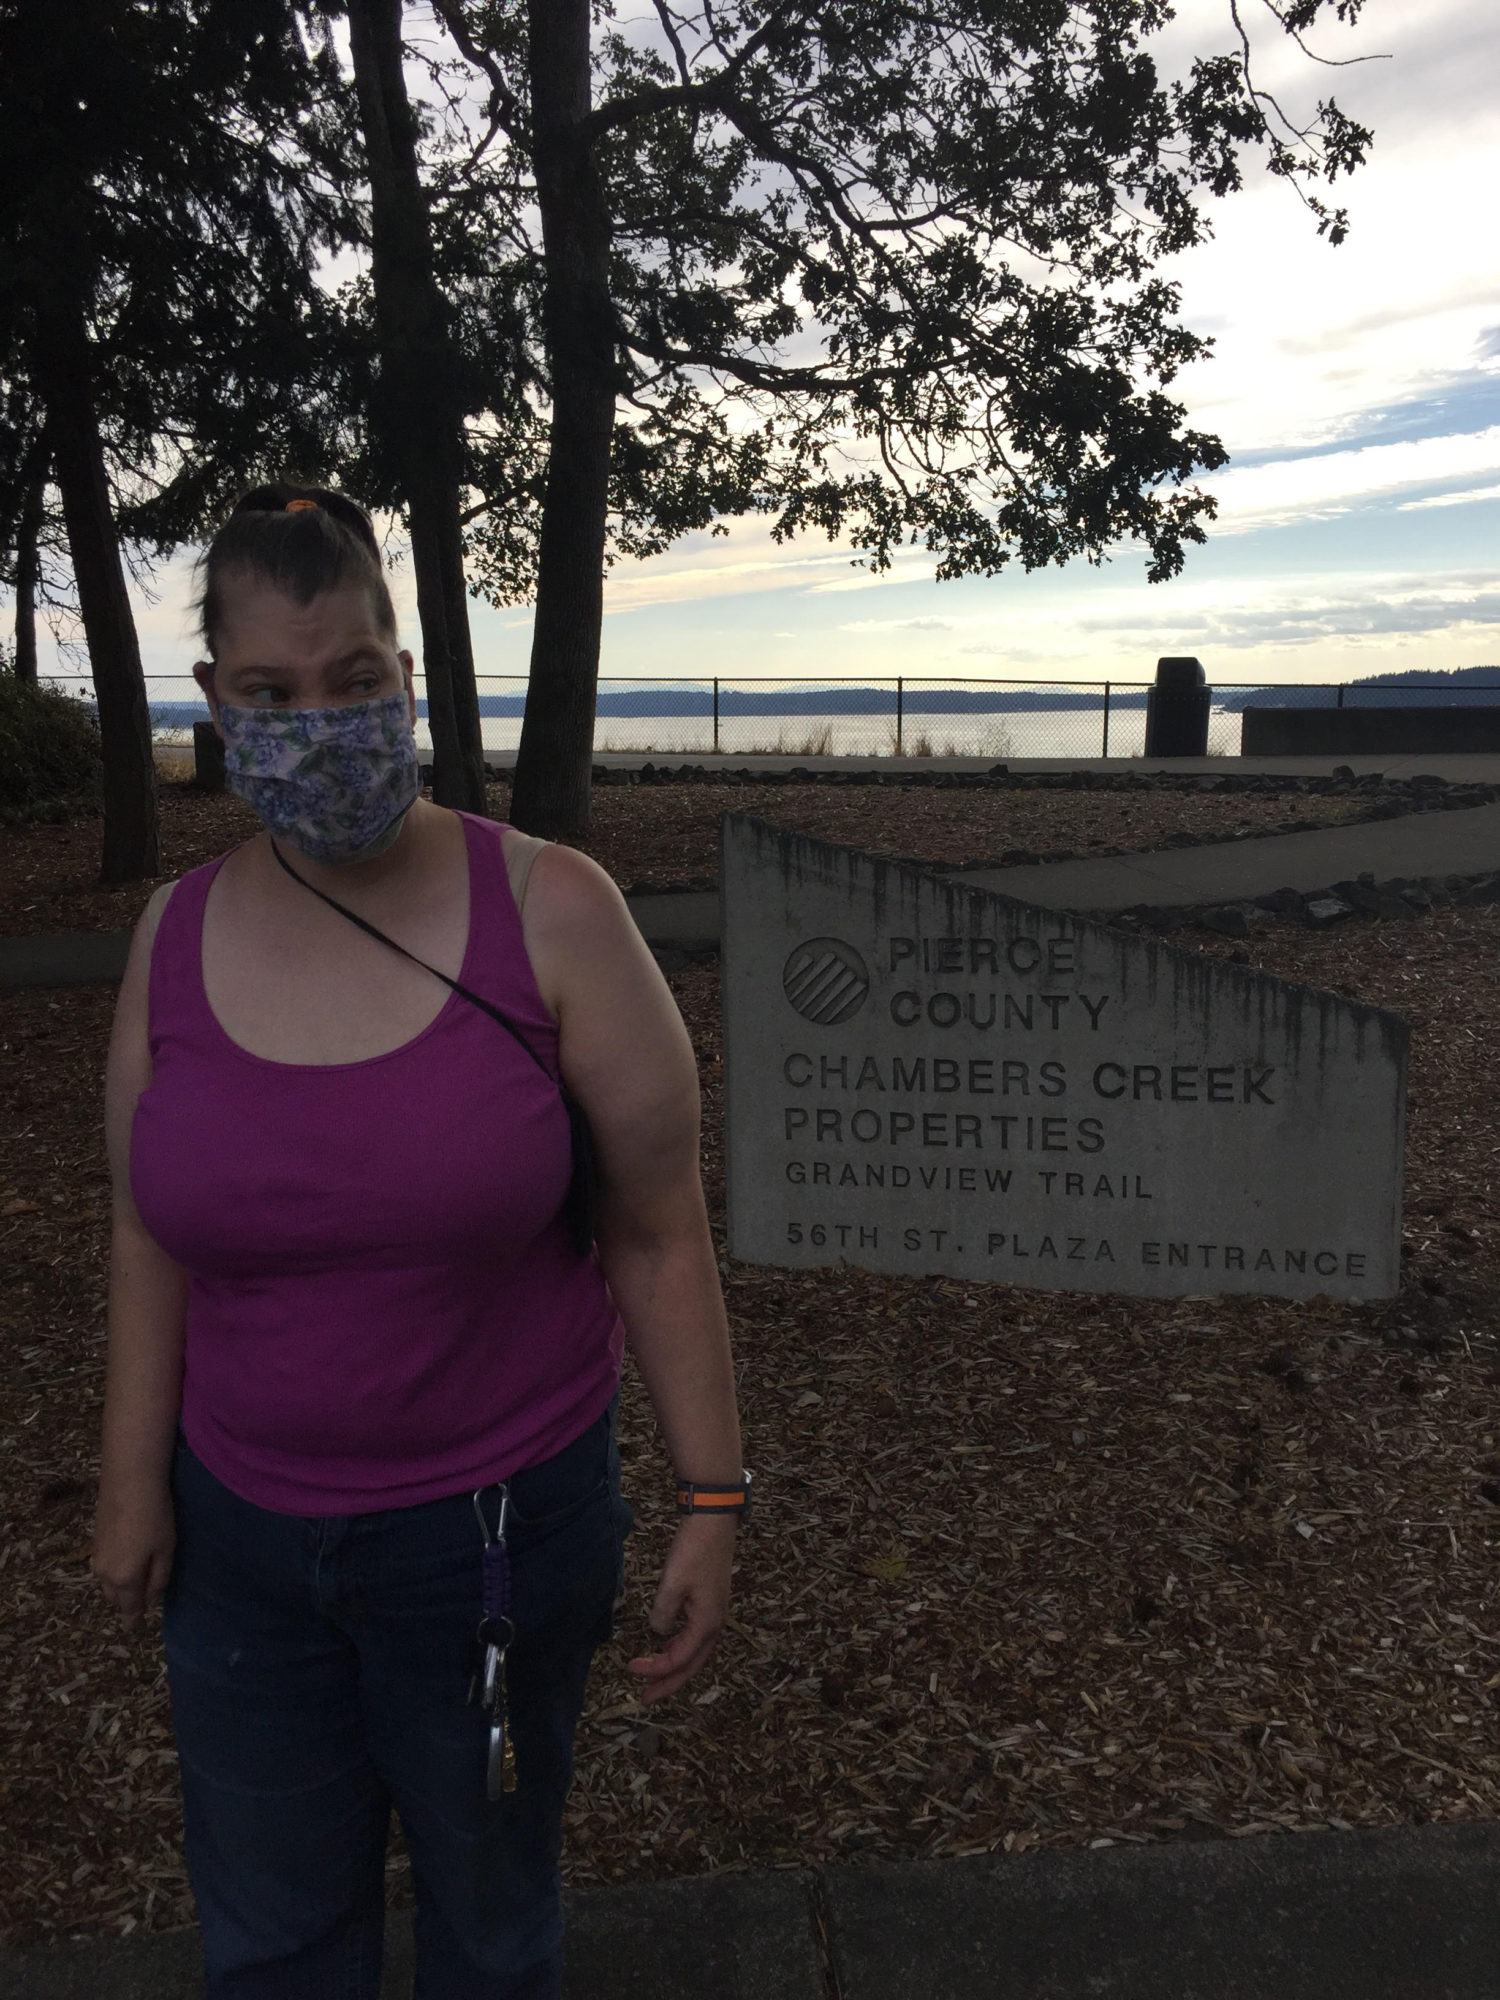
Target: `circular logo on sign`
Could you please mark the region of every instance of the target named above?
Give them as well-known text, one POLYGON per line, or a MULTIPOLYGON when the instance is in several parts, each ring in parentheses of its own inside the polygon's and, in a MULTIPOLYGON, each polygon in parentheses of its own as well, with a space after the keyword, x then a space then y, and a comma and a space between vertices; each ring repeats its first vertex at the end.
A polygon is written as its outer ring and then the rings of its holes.
POLYGON ((819 937, 800 944, 791 954, 784 967, 783 988, 789 1003, 805 1018, 819 1025, 837 1025, 852 1016, 867 998, 870 985, 868 969, 859 952, 846 942, 832 937, 819 937))

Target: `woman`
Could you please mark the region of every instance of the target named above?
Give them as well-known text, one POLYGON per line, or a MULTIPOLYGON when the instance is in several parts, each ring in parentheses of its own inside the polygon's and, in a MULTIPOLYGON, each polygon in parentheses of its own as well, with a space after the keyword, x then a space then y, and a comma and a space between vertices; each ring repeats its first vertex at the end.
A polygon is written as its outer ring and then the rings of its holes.
POLYGON ((202 1922, 209 1996, 371 1996, 379 1990, 385 1842, 392 1803, 406 1831, 416 1891, 417 1996, 539 2000, 560 1990, 559 1827, 589 1659, 610 1629, 627 1527, 612 1425, 626 1333, 680 1482, 681 1519, 651 1611, 661 1650, 630 1662, 647 1702, 673 1694, 709 1658, 725 1620, 736 1519, 747 1500, 724 1315, 697 1171, 697 1080, 682 1021, 612 882, 584 856, 419 798, 413 686, 368 517, 342 495, 274 486, 245 498, 204 556, 200 682, 225 742, 229 786, 255 806, 267 830, 154 894, 138 926, 119 998, 107 1075, 106 1128, 115 1192, 108 1368, 93 1568, 129 1627, 159 1595, 184 1789, 187 1860, 202 1922), (580 1158, 590 1132, 599 1172, 597 1211, 580 1232, 580 1158), (575 1136, 565 1092, 588 1121, 575 1136))

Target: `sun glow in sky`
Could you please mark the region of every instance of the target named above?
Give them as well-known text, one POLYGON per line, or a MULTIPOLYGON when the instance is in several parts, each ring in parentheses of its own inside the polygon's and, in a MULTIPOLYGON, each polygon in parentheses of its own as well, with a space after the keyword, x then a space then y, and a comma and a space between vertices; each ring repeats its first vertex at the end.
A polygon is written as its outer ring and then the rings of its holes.
MULTIPOLYGON (((1219 519, 1177 580, 1149 586, 1139 551, 1118 549, 1108 564, 936 584, 920 550, 910 550, 880 577, 851 567, 847 552, 810 538, 777 548, 758 523, 733 523, 727 537, 692 536, 659 558, 614 569, 607 586, 602 672, 629 676, 768 675, 1149 678, 1158 653, 1196 652, 1217 682, 1336 680, 1397 669, 1463 667, 1500 659, 1500 241, 1492 223, 1500 187, 1500 7, 1495 0, 1371 0, 1357 30, 1325 25, 1312 41, 1327 56, 1390 56, 1333 72, 1275 55, 1267 75, 1302 112, 1327 93, 1376 132, 1371 164, 1334 191, 1353 218, 1349 241, 1332 250, 1287 187, 1261 178, 1217 209, 1214 240, 1176 261, 1187 324, 1214 337, 1215 350, 1176 383, 1194 423, 1222 435, 1232 463, 1205 483, 1220 499, 1219 519)), ((148 673, 185 672, 193 657, 185 562, 161 572, 157 603, 138 603, 148 673)), ((525 673, 530 614, 474 605, 475 643, 482 673, 525 673)), ((1185 50, 1226 47, 1226 0, 1184 0, 1160 56, 1169 69, 1185 50)), ((398 605, 414 640, 417 624, 408 568, 396 574, 398 605)))

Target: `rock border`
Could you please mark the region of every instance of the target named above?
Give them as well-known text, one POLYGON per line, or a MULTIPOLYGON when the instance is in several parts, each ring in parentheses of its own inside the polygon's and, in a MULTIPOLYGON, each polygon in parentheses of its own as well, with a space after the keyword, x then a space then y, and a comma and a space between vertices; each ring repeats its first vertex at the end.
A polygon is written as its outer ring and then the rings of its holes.
MULTIPOLYGON (((1236 939, 1253 937, 1277 920, 1320 930, 1357 915, 1385 921, 1405 921, 1443 909, 1483 907, 1500 904, 1500 870, 1470 876, 1398 877, 1378 883, 1372 872, 1306 893, 1286 886, 1255 899, 1224 903, 1172 906, 1136 905, 1124 910, 1064 912, 1079 919, 1136 934, 1143 931, 1166 935, 1193 928, 1236 939)), ((651 948, 659 967, 666 973, 716 961, 721 951, 717 940, 702 940, 651 948)))
POLYGON ((1247 938, 1277 919, 1310 928, 1324 929, 1358 914, 1380 920, 1408 920, 1440 909, 1481 907, 1500 903, 1500 871, 1488 871, 1473 876, 1447 875, 1415 878, 1395 877, 1379 883, 1371 872, 1308 892, 1284 887, 1253 899, 1208 904, 1161 906, 1141 904, 1122 910, 1076 912, 1087 920, 1133 932, 1171 933, 1186 928, 1199 928, 1227 937, 1247 938))

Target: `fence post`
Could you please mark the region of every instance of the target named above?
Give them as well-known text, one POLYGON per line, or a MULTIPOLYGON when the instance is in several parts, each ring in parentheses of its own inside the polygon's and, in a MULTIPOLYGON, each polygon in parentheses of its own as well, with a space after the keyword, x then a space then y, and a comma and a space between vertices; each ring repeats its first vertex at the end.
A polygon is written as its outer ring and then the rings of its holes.
POLYGON ((904 678, 897 677, 896 719, 896 754, 899 758, 903 753, 904 678))
POLYGON ((720 747, 720 718, 719 695, 719 678, 714 676, 713 685, 713 753, 718 755, 720 747))
POLYGON ((1344 684, 1338 684, 1336 706, 1338 709, 1342 709, 1344 705, 1344 695, 1345 691, 1344 684))
POLYGON ((1109 754, 1109 735, 1111 683, 1107 680, 1104 684, 1102 757, 1107 759, 1109 754))

